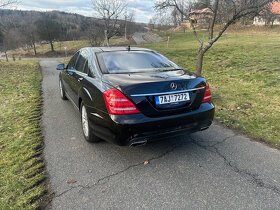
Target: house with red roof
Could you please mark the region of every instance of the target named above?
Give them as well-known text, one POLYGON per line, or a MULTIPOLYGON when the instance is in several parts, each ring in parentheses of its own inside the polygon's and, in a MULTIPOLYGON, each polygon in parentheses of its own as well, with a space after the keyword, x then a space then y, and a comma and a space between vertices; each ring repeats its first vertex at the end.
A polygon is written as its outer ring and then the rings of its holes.
POLYGON ((205 9, 198 10, 194 10, 190 12, 189 17, 192 22, 195 26, 199 26, 203 28, 203 27, 208 28, 209 28, 209 25, 210 21, 213 17, 213 11, 209 8, 203 8, 205 9))
POLYGON ((280 2, 273 2, 264 7, 264 8, 257 17, 255 17, 254 21, 254 25, 280 25, 280 2))

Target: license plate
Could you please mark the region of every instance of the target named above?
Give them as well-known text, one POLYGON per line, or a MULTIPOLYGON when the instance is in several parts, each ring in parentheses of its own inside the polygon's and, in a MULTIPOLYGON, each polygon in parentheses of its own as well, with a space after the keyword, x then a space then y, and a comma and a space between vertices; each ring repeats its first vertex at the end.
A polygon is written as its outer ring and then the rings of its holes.
POLYGON ((186 93, 181 93, 168 95, 156 96, 155 98, 156 100, 156 104, 159 105, 165 104, 176 103, 188 101, 190 100, 190 96, 188 92, 186 93))

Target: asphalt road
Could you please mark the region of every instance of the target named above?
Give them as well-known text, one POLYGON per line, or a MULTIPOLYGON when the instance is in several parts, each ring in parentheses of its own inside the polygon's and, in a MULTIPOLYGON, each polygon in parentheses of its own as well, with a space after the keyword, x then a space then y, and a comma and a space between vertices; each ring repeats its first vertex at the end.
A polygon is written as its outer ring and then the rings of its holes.
POLYGON ((136 43, 137 44, 139 45, 147 43, 153 43, 158 42, 162 40, 162 38, 145 32, 136 32, 132 37, 136 43))
POLYGON ((79 114, 69 101, 62 101, 59 96, 58 79, 58 73, 55 69, 57 62, 52 59, 40 61, 42 67, 43 75, 43 81, 42 85, 44 102, 43 113, 44 138, 45 144, 44 154, 47 162, 47 169, 50 175, 51 187, 56 194, 50 206, 55 209, 177 209, 280 209, 280 152, 276 150, 236 134, 230 130, 214 124, 209 130, 202 132, 134 148, 117 146, 104 142, 93 144, 87 143, 83 138, 80 123, 79 114), (149 164, 143 165, 146 160, 149 164))

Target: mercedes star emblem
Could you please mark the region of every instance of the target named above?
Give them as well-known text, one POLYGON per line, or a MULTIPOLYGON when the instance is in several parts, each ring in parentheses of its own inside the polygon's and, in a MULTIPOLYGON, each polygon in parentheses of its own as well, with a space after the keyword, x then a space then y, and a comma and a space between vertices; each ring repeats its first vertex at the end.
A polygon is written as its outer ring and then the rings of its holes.
POLYGON ((175 83, 171 83, 170 85, 171 89, 176 90, 177 88, 177 84, 175 83))

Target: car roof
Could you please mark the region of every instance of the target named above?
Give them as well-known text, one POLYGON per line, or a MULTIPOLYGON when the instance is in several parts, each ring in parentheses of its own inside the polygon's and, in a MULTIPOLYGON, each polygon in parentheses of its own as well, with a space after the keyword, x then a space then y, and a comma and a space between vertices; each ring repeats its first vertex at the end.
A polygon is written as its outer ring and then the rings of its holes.
MULTIPOLYGON (((130 46, 125 46, 127 47, 88 47, 80 49, 82 50, 91 50, 93 52, 110 52, 123 51, 127 51, 129 47, 130 46)), ((134 47, 130 47, 130 51, 148 51, 152 52, 153 50, 145 48, 134 47)))

